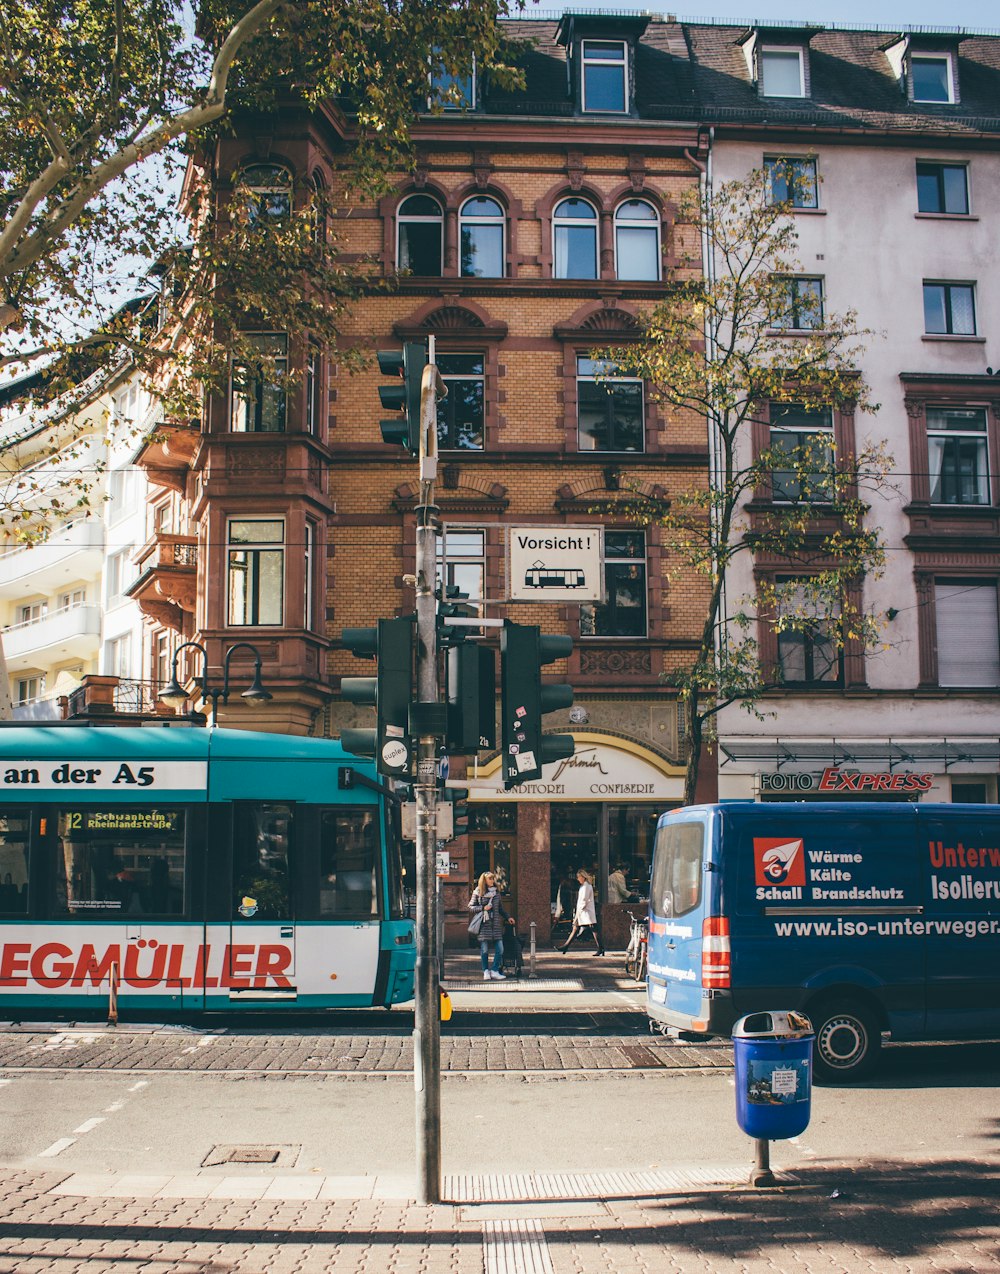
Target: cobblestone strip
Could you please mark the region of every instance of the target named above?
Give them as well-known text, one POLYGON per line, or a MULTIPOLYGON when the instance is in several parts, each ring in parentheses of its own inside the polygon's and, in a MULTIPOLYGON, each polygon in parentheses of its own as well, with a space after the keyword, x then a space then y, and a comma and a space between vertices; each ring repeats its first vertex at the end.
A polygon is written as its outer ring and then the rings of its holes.
POLYGON ((514 1221, 484 1221, 484 1274, 554 1274, 540 1221, 534 1220, 514 1221))

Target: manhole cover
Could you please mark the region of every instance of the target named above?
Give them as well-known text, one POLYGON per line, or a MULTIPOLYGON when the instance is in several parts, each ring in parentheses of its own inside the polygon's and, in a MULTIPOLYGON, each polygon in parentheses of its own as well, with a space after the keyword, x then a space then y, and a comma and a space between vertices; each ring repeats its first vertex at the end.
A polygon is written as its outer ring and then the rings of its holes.
POLYGON ((294 1166, 301 1148, 297 1146, 281 1145, 249 1144, 247 1145, 222 1145, 214 1147, 201 1163, 203 1167, 217 1166, 229 1164, 272 1164, 284 1167, 294 1166))

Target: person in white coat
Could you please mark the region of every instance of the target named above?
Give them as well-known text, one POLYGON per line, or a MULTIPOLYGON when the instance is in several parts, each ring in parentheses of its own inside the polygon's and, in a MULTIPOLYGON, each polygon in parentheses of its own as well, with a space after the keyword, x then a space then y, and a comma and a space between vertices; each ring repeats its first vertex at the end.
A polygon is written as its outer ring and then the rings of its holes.
POLYGON ((579 886, 572 930, 565 944, 558 946, 557 950, 566 951, 578 934, 589 935, 593 937, 595 948, 594 954, 599 956, 605 953, 598 934, 596 909, 592 877, 582 868, 576 873, 579 886))

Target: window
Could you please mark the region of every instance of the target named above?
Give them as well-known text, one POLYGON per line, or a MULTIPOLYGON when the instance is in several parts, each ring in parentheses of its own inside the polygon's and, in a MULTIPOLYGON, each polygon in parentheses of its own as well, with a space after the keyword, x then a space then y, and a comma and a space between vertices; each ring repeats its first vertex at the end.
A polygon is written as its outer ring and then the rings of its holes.
MULTIPOLYGON (((475 58, 468 74, 451 74, 442 67, 432 72, 430 77, 431 91, 428 104, 432 107, 439 106, 446 110, 455 110, 474 109, 476 102, 475 58)), ((440 49, 434 49, 435 54, 440 56, 440 49)))
POLYGON ((442 271, 443 216, 440 204, 432 197, 422 193, 406 198, 400 205, 397 216, 397 267, 399 271, 422 277, 439 277, 442 271))
POLYGON ((618 279, 656 281, 660 276, 660 230, 659 217, 655 209, 646 201, 638 199, 629 199, 620 205, 615 213, 616 272, 618 279))
POLYGON ((968 173, 966 165, 918 161, 916 165, 918 204, 918 212, 957 215, 969 215, 968 183, 968 173))
POLYGON ((307 518, 304 528, 304 551, 303 558, 304 586, 303 605, 304 627, 312 630, 314 626, 314 619, 313 610, 315 558, 316 532, 316 523, 307 518))
POLYGON ((152 514, 153 528, 154 532, 158 534, 170 533, 172 527, 172 503, 168 500, 153 506, 152 514))
POLYGON ((685 915, 697 906, 701 897, 702 883, 705 878, 703 861, 705 842, 705 825, 701 822, 681 822, 659 827, 655 836, 653 873, 650 886, 650 912, 655 916, 668 918, 685 915))
POLYGON ((597 215, 593 206, 583 199, 572 197, 561 201, 554 210, 554 277, 565 279, 594 279, 598 278, 597 259, 597 215))
POLYGON ((772 407, 770 433, 772 498, 777 501, 823 501, 831 498, 834 457, 834 436, 831 414, 828 409, 811 411, 798 403, 772 407))
POLYGON ((184 912, 186 854, 185 849, 185 811, 156 808, 129 809, 125 808, 97 809, 91 808, 58 811, 54 870, 55 916, 90 922, 100 915, 178 916, 184 912))
POLYGON ((134 426, 138 421, 139 384, 134 380, 122 387, 114 393, 113 398, 114 415, 117 420, 134 426))
POLYGON ((987 416, 984 408, 929 408, 926 412, 930 501, 936 504, 965 505, 988 504, 990 500, 987 452, 987 416))
POLYGON ((127 679, 131 674, 131 639, 127 634, 110 640, 105 643, 105 674, 127 679))
POLYGON ((974 285, 965 283, 924 282, 923 287, 925 333, 933 335, 976 335, 974 285))
POLYGON ((599 362, 584 356, 577 356, 578 421, 578 446, 581 451, 644 451, 643 387, 640 379, 620 374, 613 364, 599 362))
POLYGON ((628 79, 627 46, 621 41, 582 40, 582 80, 583 92, 582 109, 588 112, 625 113, 628 109, 627 83, 628 79))
POLYGON ((272 164, 263 164, 246 167, 240 175, 240 183, 245 188, 247 214, 251 224, 262 226, 281 222, 289 216, 291 211, 291 174, 284 166, 272 164))
POLYGON ((910 58, 910 75, 911 97, 914 102, 949 103, 955 101, 951 57, 947 54, 925 55, 912 54, 910 58))
POLYGON ((115 469, 108 474, 108 491, 109 519, 112 523, 116 523, 133 511, 138 506, 138 475, 134 469, 115 469))
POLYGON ((823 325, 823 281, 819 278, 808 278, 797 276, 776 276, 774 280, 772 326, 776 329, 791 331, 808 331, 820 329, 823 325))
POLYGON ((843 681, 842 656, 836 636, 839 607, 830 608, 826 600, 811 596, 807 582, 790 578, 780 578, 775 581, 778 595, 777 652, 780 678, 783 683, 841 685, 843 681))
POLYGON ((0 816, 0 913, 25 916, 28 910, 28 899, 30 820, 27 813, 8 813, 0 816))
POLYGON ((320 814, 320 866, 319 913, 321 918, 367 920, 378 918, 377 865, 379 853, 378 812, 375 808, 369 810, 345 809, 326 809, 320 814))
POLYGON ((448 388, 448 395, 438 403, 437 412, 438 443, 441 450, 482 450, 484 446, 484 393, 485 385, 484 358, 482 354, 455 353, 437 355, 437 367, 448 388))
POLYGON ((167 631, 161 631, 156 634, 153 645, 154 679, 158 685, 165 686, 170 679, 172 671, 173 645, 171 634, 167 631))
POLYGON ((58 609, 61 610, 82 606, 86 604, 86 590, 83 586, 60 594, 58 598, 58 609))
POLYGON ((228 524, 228 626, 279 625, 283 623, 284 523, 279 519, 233 519, 228 524))
POLYGON ((943 687, 1000 687, 1000 624, 998 620, 996 584, 935 581, 935 603, 938 665, 938 684, 943 687))
POLYGON ((311 343, 307 355, 305 385, 305 421, 306 431, 312 434, 319 434, 322 423, 321 408, 322 363, 319 349, 311 343))
POLYGON ((477 196, 465 201, 460 213, 461 275, 467 277, 501 278, 504 274, 504 235, 505 221, 504 210, 496 200, 483 196, 477 196))
POLYGON ((761 48, 758 57, 759 92, 763 96, 794 97, 805 97, 802 50, 792 49, 761 48))
POLYGON ((284 432, 286 425, 286 395, 284 381, 287 371, 287 336, 283 334, 262 334, 249 337, 249 344, 260 353, 260 359, 250 357, 233 361, 231 377, 231 404, 230 429, 235 432, 284 432))
POLYGON ((817 165, 815 158, 797 157, 765 157, 764 163, 769 204, 786 203, 795 208, 814 209, 818 207, 817 165))
POLYGON ((234 919, 286 920, 291 918, 289 863, 294 831, 294 807, 288 803, 238 803, 235 808, 233 858, 234 897, 234 919))
POLYGON ((123 550, 108 556, 106 566, 106 589, 107 605, 111 607, 120 604, 125 600, 124 595, 126 589, 132 581, 133 567, 131 561, 131 550, 123 550))
POLYGON ((486 534, 482 530, 448 527, 443 542, 443 576, 446 587, 455 588, 462 594, 470 598, 481 598, 485 597, 486 577, 486 534))
POLYGON ((25 624, 37 622, 46 616, 48 612, 48 606, 46 601, 39 601, 28 604, 20 605, 17 609, 17 624, 25 624))
POLYGON ((583 637, 641 637, 646 635, 647 592, 645 534, 640 531, 620 531, 606 530, 604 536, 604 575, 606 602, 599 604, 583 604, 580 613, 580 632, 583 637))
POLYGON ((26 677, 18 678, 15 687, 15 706, 23 706, 34 703, 41 698, 45 690, 45 674, 35 674, 26 677))

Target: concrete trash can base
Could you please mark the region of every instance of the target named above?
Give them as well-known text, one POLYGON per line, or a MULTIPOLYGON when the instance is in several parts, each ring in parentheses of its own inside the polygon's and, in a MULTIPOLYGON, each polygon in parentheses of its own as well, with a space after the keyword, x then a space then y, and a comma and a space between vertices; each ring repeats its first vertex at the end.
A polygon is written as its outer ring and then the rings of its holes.
POLYGON ((808 1126, 811 1113, 812 1049, 815 1036, 809 1019, 796 1011, 764 1011, 743 1016, 733 1027, 737 1120, 742 1131, 754 1138, 773 1140, 787 1139, 799 1135, 808 1126))

